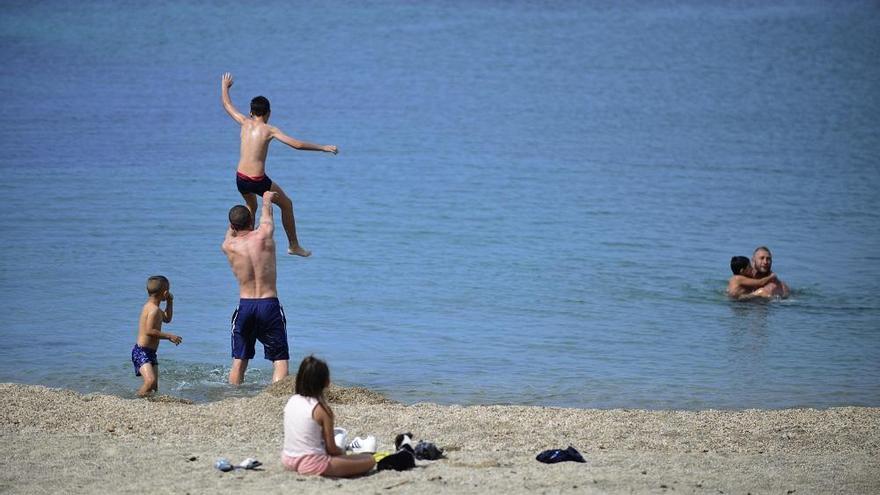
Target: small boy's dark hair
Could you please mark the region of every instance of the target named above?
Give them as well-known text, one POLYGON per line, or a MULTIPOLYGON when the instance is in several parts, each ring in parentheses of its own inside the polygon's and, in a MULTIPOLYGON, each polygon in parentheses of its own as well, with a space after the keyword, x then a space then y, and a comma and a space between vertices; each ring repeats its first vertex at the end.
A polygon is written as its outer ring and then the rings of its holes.
POLYGON ((734 275, 739 275, 749 266, 750 262, 748 258, 743 256, 735 256, 731 258, 730 265, 732 271, 734 275))
POLYGON ((269 100, 263 96, 255 96, 251 101, 250 107, 252 115, 257 116, 263 116, 269 113, 271 109, 269 100))
POLYGON ((230 224, 235 231, 242 230, 251 226, 251 214, 249 209, 243 205, 236 205, 230 209, 228 216, 230 224))
POLYGON ((152 296, 159 294, 170 286, 169 280, 164 276, 160 275, 150 276, 147 280, 146 288, 148 295, 152 296))

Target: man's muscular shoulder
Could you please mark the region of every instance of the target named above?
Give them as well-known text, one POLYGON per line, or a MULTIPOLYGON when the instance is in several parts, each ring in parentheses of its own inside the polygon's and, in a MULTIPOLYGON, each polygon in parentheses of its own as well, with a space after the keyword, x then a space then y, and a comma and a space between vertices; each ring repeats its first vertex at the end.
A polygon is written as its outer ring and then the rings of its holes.
POLYGON ((221 244, 221 250, 225 253, 231 252, 230 251, 232 247, 232 241, 235 237, 227 236, 221 244))

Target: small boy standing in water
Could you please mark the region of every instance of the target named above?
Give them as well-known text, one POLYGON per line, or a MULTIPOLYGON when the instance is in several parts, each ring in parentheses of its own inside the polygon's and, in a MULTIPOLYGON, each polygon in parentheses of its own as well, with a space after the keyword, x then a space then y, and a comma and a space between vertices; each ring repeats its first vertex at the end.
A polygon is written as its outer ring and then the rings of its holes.
POLYGON ((173 315, 173 296, 170 292, 170 281, 165 277, 160 275, 148 277, 146 288, 149 298, 144 305, 140 316, 137 341, 132 350, 131 357, 136 376, 142 376, 144 383, 137 392, 138 396, 143 397, 158 389, 159 372, 158 368, 157 351, 160 339, 166 339, 177 345, 182 342, 182 338, 174 334, 162 332, 162 323, 170 323, 173 315), (162 301, 166 302, 164 311, 159 306, 162 301))

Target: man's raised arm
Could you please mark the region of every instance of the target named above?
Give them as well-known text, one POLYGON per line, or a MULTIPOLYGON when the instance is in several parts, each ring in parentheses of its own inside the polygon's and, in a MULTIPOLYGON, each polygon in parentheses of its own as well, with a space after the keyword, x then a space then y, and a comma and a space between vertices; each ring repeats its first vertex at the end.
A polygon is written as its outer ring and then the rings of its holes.
POLYGON ((246 119, 246 117, 238 111, 232 104, 229 94, 229 89, 233 84, 233 79, 231 73, 223 73, 221 80, 221 97, 223 106, 225 110, 239 125, 243 124, 246 119))
POLYGON ((319 145, 299 140, 287 135, 279 129, 271 126, 271 136, 274 138, 291 147, 299 150, 318 151, 327 152, 337 154, 339 149, 334 145, 319 145))
POLYGON ((276 193, 271 191, 266 191, 263 195, 263 204, 261 210, 261 214, 260 223, 258 231, 263 234, 271 238, 273 236, 274 232, 273 207, 272 200, 276 195, 276 193))

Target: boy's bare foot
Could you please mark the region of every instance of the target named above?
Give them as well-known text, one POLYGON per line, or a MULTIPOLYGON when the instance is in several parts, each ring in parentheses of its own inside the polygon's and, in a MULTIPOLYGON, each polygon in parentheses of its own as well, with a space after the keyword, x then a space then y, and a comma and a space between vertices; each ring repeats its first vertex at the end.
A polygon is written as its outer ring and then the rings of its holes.
POLYGON ((293 255, 301 256, 303 257, 307 257, 311 255, 311 251, 305 249, 298 245, 294 246, 288 247, 288 254, 293 255))

